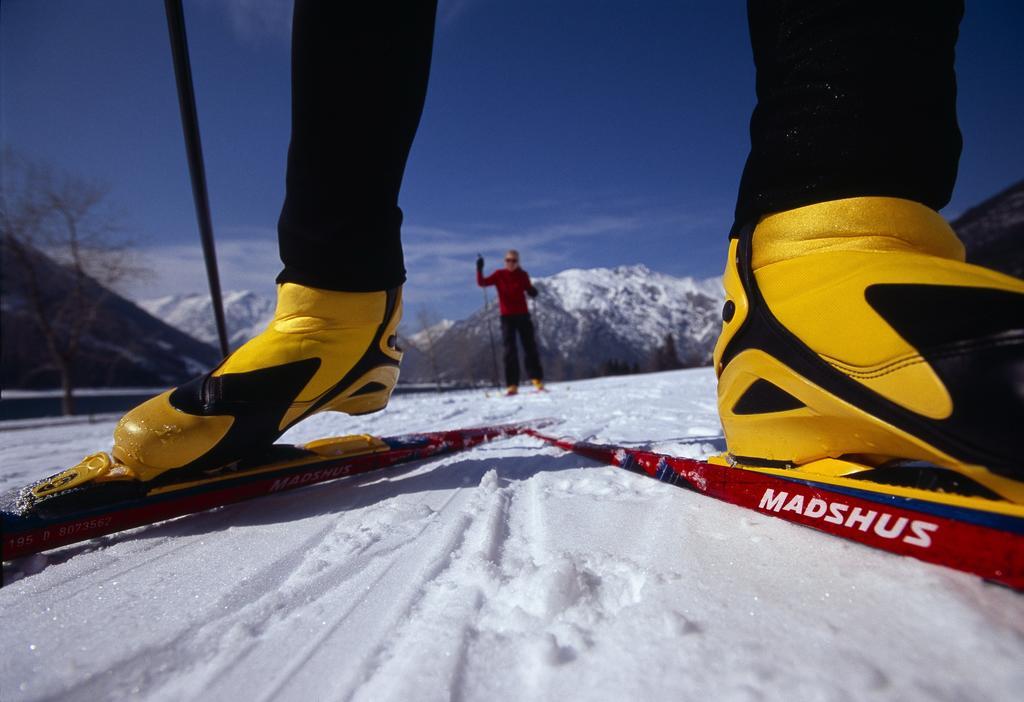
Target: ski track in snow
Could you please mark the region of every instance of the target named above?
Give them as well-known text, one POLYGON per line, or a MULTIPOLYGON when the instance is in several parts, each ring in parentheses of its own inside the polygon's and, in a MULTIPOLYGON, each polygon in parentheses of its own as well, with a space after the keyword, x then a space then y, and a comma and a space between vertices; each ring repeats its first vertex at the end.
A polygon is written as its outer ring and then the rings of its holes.
MULTIPOLYGON (((557 451, 522 436, 375 475, 355 476, 118 534, 3 565, 0 699, 7 700, 414 700, 708 699, 725 700, 1012 700, 1024 686, 1024 597, 963 574, 882 553, 557 451)), ((565 420, 551 432, 702 458, 722 448, 710 369, 556 384, 549 393, 508 398, 476 392, 396 397, 384 413, 358 418, 321 414, 291 431, 284 440, 296 442, 345 433, 397 434, 546 417, 565 420)), ((35 429, 2 432, 0 490, 23 484, 108 446, 112 423, 35 429)))

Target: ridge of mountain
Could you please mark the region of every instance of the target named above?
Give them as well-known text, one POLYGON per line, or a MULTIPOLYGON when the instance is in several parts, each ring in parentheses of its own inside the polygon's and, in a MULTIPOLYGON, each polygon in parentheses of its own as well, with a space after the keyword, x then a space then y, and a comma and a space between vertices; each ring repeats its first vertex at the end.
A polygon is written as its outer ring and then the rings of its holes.
MULTIPOLYGON (((191 293, 173 295, 141 301, 137 305, 153 315, 195 338, 212 345, 218 345, 218 333, 209 294, 191 293)), ((274 302, 251 291, 244 290, 226 292, 223 296, 225 319, 231 349, 237 348, 264 329, 272 318, 274 311, 274 302)))
MULTIPOLYGON (((671 333, 681 366, 708 365, 720 322, 720 311, 724 296, 719 277, 702 280, 670 276, 637 264, 611 268, 573 269, 533 280, 540 293, 531 303, 541 355, 549 380, 565 379, 600 375, 608 362, 644 369, 671 333)), ((500 343, 496 300, 485 310, 479 310, 462 321, 443 320, 415 333, 405 333, 411 320, 405 322, 399 334, 406 353, 402 367, 403 382, 461 382, 490 380, 493 376, 491 338, 500 343)), ((198 294, 171 296, 139 302, 140 306, 179 329, 209 343, 216 343, 216 333, 208 295, 198 294)), ((273 303, 250 291, 235 291, 224 294, 226 320, 233 349, 262 330, 273 314, 273 303)))
MULTIPOLYGON (((95 317, 82 337, 73 364, 72 380, 75 387, 156 387, 180 384, 214 366, 221 358, 215 348, 186 334, 152 315, 88 276, 78 284, 71 272, 39 250, 22 243, 29 263, 25 264, 7 250, 4 243, 1 309, 2 323, 2 386, 6 389, 52 388, 61 386, 60 375, 46 350, 46 342, 32 311, 33 306, 27 293, 30 266, 37 280, 46 281, 41 303, 44 308, 55 308, 80 283, 87 298, 100 301, 95 317)), ((52 319, 48 321, 61 333, 60 320, 52 319)))
POLYGON ((950 224, 964 244, 967 252, 967 260, 1017 277, 1024 277, 1024 197, 1024 178, 1009 187, 966 211, 950 224))

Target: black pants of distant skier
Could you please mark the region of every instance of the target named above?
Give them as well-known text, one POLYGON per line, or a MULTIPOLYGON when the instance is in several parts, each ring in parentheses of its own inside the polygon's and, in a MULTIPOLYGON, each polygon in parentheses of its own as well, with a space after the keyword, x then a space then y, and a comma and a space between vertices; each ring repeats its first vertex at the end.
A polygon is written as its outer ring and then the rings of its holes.
POLYGON ((539 358, 531 316, 527 314, 501 316, 501 325, 504 350, 505 377, 507 386, 518 386, 520 378, 520 366, 516 339, 517 334, 523 346, 525 365, 529 379, 543 380, 543 373, 539 358))
POLYGON ((292 128, 286 176, 286 198, 278 224, 280 252, 285 268, 277 279, 323 289, 356 292, 381 290, 400 286, 406 280, 400 233, 402 213, 398 206, 398 195, 409 151, 422 113, 431 61, 436 0, 412 0, 400 2, 344 2, 332 0, 296 0, 294 6, 292 52, 292 128))
MULTIPOLYGON (((748 16, 757 76, 758 101, 750 126, 752 146, 739 189, 733 233, 768 213, 840 198, 871 195, 903 197, 939 210, 950 199, 962 143, 955 113, 954 47, 963 10, 963 0, 748 0, 748 16)), ((279 223, 280 248, 285 267, 279 279, 328 289, 357 291, 385 289, 404 282, 398 191, 425 97, 431 59, 436 2, 425 0, 400 3, 351 3, 296 0, 293 30, 293 128, 288 163, 286 200, 279 223)))

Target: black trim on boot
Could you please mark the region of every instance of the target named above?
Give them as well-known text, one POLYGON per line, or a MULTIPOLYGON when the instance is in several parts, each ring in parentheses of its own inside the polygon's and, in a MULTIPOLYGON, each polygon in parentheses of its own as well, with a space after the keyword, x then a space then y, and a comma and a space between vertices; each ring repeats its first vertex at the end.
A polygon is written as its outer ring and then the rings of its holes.
POLYGON ((1024 295, 996 289, 914 284, 875 284, 866 289, 865 296, 872 308, 916 349, 938 376, 953 399, 953 413, 941 423, 951 434, 971 437, 985 446, 1013 447, 1018 467, 1024 465, 1022 433, 1024 429, 1024 295), (941 315, 941 323, 922 324, 922 317, 931 314, 941 315))
MULTIPOLYGON (((214 377, 211 372, 196 378, 173 390, 168 401, 175 409, 194 416, 232 416, 235 420, 223 439, 201 457, 184 466, 166 471, 149 482, 154 486, 187 480, 191 476, 253 458, 255 454, 268 451, 276 440, 291 426, 314 413, 346 390, 365 373, 377 366, 401 364, 380 350, 382 339, 396 311, 399 299, 399 289, 387 290, 384 316, 364 354, 343 378, 313 403, 309 409, 285 428, 280 427, 281 421, 301 391, 315 375, 322 363, 318 357, 241 373, 229 373, 214 377)), ((393 334, 387 341, 390 348, 396 348, 393 334)), ((371 392, 364 387, 355 394, 371 392)))
POLYGON ((165 472, 150 481, 152 485, 180 482, 193 475, 229 464, 269 448, 284 433, 278 426, 296 397, 314 376, 321 363, 317 357, 243 373, 213 376, 211 372, 173 390, 168 400, 175 409, 194 416, 232 416, 235 420, 224 437, 213 448, 191 463, 165 472))
POLYGON ((740 415, 758 414, 785 411, 802 408, 806 406, 803 402, 767 380, 759 379, 752 383, 734 405, 732 409, 733 413, 740 415))

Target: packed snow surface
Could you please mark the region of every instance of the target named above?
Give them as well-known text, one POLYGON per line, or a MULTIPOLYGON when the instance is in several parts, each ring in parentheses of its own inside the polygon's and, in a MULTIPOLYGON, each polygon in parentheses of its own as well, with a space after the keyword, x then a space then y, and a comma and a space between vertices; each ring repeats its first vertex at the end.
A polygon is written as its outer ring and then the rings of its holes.
MULTIPOLYGON (((975 577, 870 549, 518 438, 398 469, 321 484, 80 544, 3 565, 0 696, 4 700, 524 700, 1017 700, 1024 687, 1024 597, 975 577)), ((321 414, 284 437, 296 443, 327 435, 366 432, 388 435, 548 417, 562 418, 557 434, 703 457, 722 448, 711 371, 704 369, 556 384, 549 393, 486 397, 484 391, 396 397, 386 412, 360 418, 321 414)), ((67 466, 108 444, 113 422, 3 431, 1 490, 67 466)))

